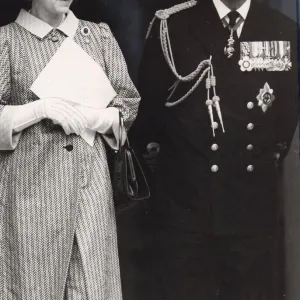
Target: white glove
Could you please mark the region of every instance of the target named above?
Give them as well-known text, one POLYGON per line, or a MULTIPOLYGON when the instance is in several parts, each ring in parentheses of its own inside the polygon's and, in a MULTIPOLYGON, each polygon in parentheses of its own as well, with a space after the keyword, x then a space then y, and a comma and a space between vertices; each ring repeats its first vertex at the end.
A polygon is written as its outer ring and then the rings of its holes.
POLYGON ((14 131, 20 131, 38 122, 43 119, 48 119, 52 120, 55 124, 59 124, 63 129, 67 135, 74 133, 78 135, 87 128, 88 122, 84 115, 76 108, 70 104, 63 100, 56 98, 47 98, 39 100, 20 106, 18 106, 21 110, 22 115, 20 114, 14 118, 14 131))
MULTIPOLYGON (((88 121, 88 129, 95 131, 103 135, 103 136, 110 146, 114 149, 118 149, 119 145, 120 134, 119 111, 116 107, 110 107, 103 109, 99 109, 80 106, 78 108, 85 116, 88 121)), ((122 142, 121 140, 122 145, 125 143, 127 135, 126 133, 126 129, 122 127, 122 142)))
POLYGON ((88 129, 104 134, 108 133, 112 133, 112 127, 113 123, 118 122, 119 118, 119 112, 117 108, 111 107, 103 109, 91 108, 90 107, 78 106, 78 110, 86 117, 88 124, 88 129))

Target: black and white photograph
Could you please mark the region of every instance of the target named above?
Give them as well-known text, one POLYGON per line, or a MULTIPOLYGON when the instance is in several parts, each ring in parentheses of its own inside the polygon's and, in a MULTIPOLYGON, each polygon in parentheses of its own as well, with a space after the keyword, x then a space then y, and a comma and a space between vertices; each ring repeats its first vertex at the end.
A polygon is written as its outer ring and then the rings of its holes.
POLYGON ((300 3, 295 0, 2 0, 0 16, 0 300, 300 300, 300 180, 299 131, 300 3))

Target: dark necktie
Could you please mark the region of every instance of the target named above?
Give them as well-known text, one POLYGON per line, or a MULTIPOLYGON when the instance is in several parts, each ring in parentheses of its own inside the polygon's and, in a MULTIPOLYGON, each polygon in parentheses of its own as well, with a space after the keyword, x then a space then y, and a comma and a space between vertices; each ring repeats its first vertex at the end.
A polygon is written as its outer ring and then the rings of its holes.
MULTIPOLYGON (((240 14, 236 11, 232 11, 227 15, 229 19, 229 30, 231 30, 236 24, 237 20, 240 16, 240 14)), ((238 38, 237 34, 237 30, 234 30, 233 37, 234 40, 237 40, 238 38)))

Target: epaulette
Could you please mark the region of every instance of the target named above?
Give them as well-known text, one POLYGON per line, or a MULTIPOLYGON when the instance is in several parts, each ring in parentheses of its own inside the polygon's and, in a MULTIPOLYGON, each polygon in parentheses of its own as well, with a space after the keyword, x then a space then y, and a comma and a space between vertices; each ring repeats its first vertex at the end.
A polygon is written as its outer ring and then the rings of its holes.
POLYGON ((154 18, 153 19, 150 23, 146 36, 146 40, 149 36, 154 23, 157 18, 161 20, 165 20, 169 18, 170 16, 178 13, 182 11, 190 8, 195 6, 197 4, 198 0, 192 0, 179 4, 178 4, 169 8, 161 10, 158 10, 155 14, 154 18))

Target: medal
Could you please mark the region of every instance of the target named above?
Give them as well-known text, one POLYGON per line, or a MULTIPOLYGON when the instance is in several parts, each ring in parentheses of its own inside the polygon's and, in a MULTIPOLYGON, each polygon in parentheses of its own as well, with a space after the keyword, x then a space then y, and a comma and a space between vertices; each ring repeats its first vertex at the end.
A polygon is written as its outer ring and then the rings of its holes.
POLYGON ((241 71, 245 72, 256 71, 289 71, 292 66, 290 48, 290 41, 248 41, 246 42, 241 42, 240 45, 241 50, 239 63, 241 71))
POLYGON ((265 83, 264 87, 262 88, 257 96, 258 104, 262 109, 263 112, 265 113, 269 107, 271 107, 273 102, 275 99, 274 93, 273 89, 271 89, 268 83, 265 83))
POLYGON ((233 32, 234 32, 232 28, 231 31, 230 37, 229 37, 227 46, 224 49, 224 53, 227 57, 228 58, 232 57, 235 50, 234 47, 235 40, 233 38, 233 32))
POLYGON ((89 28, 90 27, 84 26, 80 31, 81 34, 84 38, 85 43, 88 44, 91 42, 90 38, 89 38, 91 34, 91 32, 89 28))
POLYGON ((232 27, 229 24, 224 18, 223 21, 223 22, 226 27, 229 28, 230 32, 230 35, 227 41, 228 41, 227 45, 224 49, 224 54, 228 57, 226 58, 231 58, 233 55, 235 51, 234 46, 235 41, 233 36, 234 34, 237 30, 243 21, 244 21, 242 17, 240 17, 237 23, 232 27))

